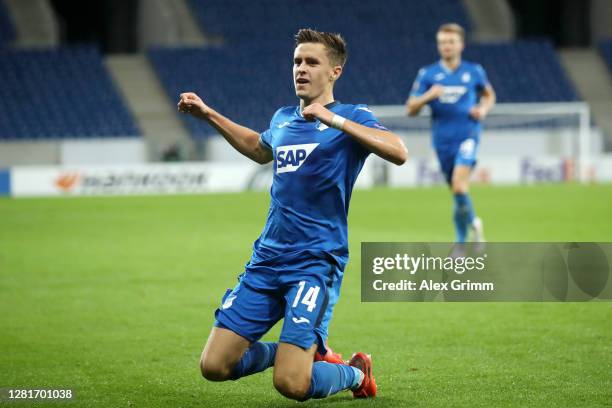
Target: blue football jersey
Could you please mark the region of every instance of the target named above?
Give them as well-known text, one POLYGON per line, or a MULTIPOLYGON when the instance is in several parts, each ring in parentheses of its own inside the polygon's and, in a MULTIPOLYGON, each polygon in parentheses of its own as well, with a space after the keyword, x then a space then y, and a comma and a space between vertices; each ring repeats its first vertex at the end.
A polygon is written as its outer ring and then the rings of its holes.
POLYGON ((488 84, 487 76, 481 65, 463 60, 456 70, 452 71, 447 68, 439 61, 420 70, 415 81, 411 92, 411 96, 419 96, 423 94, 434 84, 438 84, 444 87, 443 95, 429 103, 432 111, 432 129, 434 145, 455 144, 468 138, 479 139, 481 128, 480 122, 471 118, 469 114, 470 109, 479 102, 480 94, 488 84))
MULTIPOLYGON (((318 121, 311 122, 303 119, 298 106, 280 108, 274 115, 270 123, 270 128, 261 134, 260 143, 272 150, 274 175, 271 190, 271 202, 264 230, 254 244, 252 257, 247 266, 247 272, 261 264, 277 260, 280 264, 291 258, 299 258, 304 251, 327 258, 336 263, 341 272, 348 260, 347 216, 353 187, 368 155, 369 151, 351 137, 318 121)), ((325 107, 335 113, 365 126, 384 129, 367 106, 344 104, 333 102, 325 107)))

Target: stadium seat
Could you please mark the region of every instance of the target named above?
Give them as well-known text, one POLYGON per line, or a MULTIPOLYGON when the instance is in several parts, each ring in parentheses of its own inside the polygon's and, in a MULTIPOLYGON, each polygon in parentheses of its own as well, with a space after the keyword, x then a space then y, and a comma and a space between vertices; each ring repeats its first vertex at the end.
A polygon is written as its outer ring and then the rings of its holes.
POLYGON ((140 134, 136 124, 104 66, 102 57, 96 48, 82 46, 56 49, 0 50, 0 111, 0 140, 83 138, 136 136, 140 134))

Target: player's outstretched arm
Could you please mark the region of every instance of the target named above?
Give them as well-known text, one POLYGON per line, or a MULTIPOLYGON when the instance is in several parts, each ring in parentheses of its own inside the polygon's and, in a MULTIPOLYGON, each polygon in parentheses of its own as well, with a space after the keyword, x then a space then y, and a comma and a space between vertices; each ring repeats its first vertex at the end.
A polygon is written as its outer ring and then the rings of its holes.
POLYGON ((428 89, 425 93, 419 96, 410 96, 406 102, 406 111, 408 115, 413 116, 417 115, 423 107, 423 106, 432 101, 438 98, 442 95, 444 91, 443 86, 436 84, 428 89))
POLYGON ((206 105, 198 95, 194 93, 189 92, 180 94, 180 99, 177 105, 179 111, 193 116, 206 121, 220 133, 237 151, 256 162, 262 164, 270 162, 273 158, 271 150, 262 145, 259 141, 260 137, 259 133, 251 129, 238 124, 232 121, 218 112, 206 105))
POLYGON ((380 157, 397 165, 401 165, 407 160, 408 152, 401 138, 392 132, 384 130, 374 129, 344 118, 340 118, 332 112, 320 104, 316 103, 303 108, 302 115, 308 120, 315 120, 317 119, 328 126, 338 128, 348 135, 352 137, 367 149, 380 157))

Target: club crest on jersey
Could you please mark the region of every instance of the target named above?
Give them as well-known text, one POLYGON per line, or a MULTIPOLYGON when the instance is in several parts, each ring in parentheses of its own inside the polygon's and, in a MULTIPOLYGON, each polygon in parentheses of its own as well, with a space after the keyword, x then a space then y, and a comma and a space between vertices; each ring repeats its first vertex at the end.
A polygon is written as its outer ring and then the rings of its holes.
POLYGON ((311 143, 309 144, 305 144, 281 146, 276 148, 276 170, 277 174, 297 171, 302 165, 308 157, 320 143, 311 143))
POLYGON ((470 73, 466 72, 462 75, 461 79, 463 83, 468 83, 470 81, 471 77, 470 73))

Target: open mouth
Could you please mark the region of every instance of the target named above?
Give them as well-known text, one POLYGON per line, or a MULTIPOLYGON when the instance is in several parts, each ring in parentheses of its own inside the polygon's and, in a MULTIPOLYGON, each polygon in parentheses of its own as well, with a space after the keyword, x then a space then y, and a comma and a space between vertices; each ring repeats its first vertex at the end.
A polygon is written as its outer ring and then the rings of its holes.
POLYGON ((296 80, 296 84, 306 84, 310 82, 307 79, 303 78, 297 78, 296 80))

